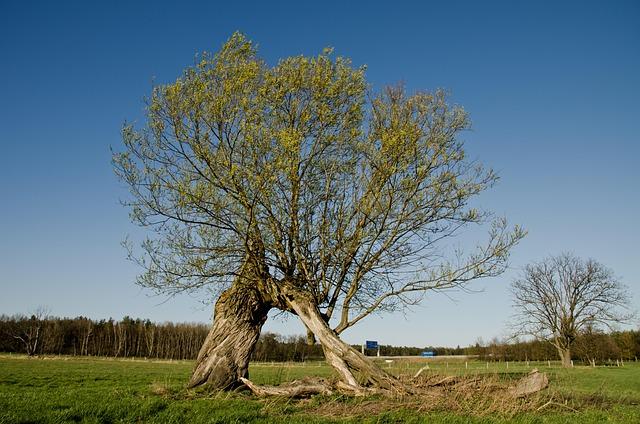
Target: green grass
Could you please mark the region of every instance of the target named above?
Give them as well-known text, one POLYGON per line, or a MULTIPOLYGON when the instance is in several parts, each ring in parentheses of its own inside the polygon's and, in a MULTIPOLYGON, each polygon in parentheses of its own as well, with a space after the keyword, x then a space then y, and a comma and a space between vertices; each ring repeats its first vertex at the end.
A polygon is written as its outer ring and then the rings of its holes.
MULTIPOLYGON (((379 408, 375 399, 351 399, 339 396, 319 397, 309 400, 260 400, 245 393, 211 393, 183 389, 193 363, 184 360, 177 362, 64 357, 60 358, 42 359, 0 355, 0 423, 52 423, 75 422, 99 423, 136 422, 174 423, 259 422, 381 422, 477 423, 502 422, 535 423, 589 423, 612 422, 627 423, 640 422, 640 364, 630 363, 622 367, 581 367, 565 370, 553 365, 549 369, 546 363, 528 364, 492 364, 470 361, 466 368, 464 362, 431 361, 429 371, 444 374, 492 374, 501 379, 516 379, 534 366, 549 374, 551 387, 548 393, 557 402, 538 412, 521 413, 514 416, 488 415, 465 415, 443 410, 421 413, 400 403, 395 408, 379 408), (355 414, 331 414, 338 406, 355 414)), ((331 370, 321 362, 302 365, 272 364, 251 364, 251 379, 260 384, 276 384, 309 375, 331 376, 331 370)), ((424 362, 397 362, 380 364, 394 374, 412 374, 424 366, 424 362)))

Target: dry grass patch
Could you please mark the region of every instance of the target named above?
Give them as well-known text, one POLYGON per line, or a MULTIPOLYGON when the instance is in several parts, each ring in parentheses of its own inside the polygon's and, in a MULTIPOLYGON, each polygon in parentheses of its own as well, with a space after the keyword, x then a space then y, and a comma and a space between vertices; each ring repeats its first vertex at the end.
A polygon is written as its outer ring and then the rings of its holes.
POLYGON ((432 373, 424 373, 417 377, 401 376, 400 378, 403 383, 416 389, 415 393, 407 395, 376 395, 356 397, 346 395, 318 396, 309 399, 295 400, 282 397, 278 399, 271 398, 263 399, 265 410, 281 407, 283 402, 313 416, 325 418, 347 418, 368 417, 390 412, 411 411, 420 413, 437 412, 450 412, 470 416, 500 415, 508 418, 520 413, 529 412, 552 407, 559 401, 547 390, 520 397, 511 392, 517 380, 505 382, 495 375, 455 376, 432 373))

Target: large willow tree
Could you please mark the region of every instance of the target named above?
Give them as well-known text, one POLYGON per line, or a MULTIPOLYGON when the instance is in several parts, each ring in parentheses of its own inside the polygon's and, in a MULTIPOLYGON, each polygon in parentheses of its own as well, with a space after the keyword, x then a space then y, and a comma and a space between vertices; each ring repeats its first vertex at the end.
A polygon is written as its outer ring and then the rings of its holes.
POLYGON ((354 68, 347 59, 333 57, 328 50, 316 57, 289 57, 270 67, 257 56, 255 46, 241 34, 234 34, 215 55, 205 55, 172 84, 155 87, 149 99, 147 125, 142 130, 126 124, 123 131, 125 150, 113 156, 117 174, 131 189, 132 220, 153 232, 135 257, 145 270, 138 283, 166 293, 209 287, 221 293, 216 304, 212 329, 200 353, 190 385, 208 383, 215 388, 237 387, 240 377, 247 377, 248 359, 271 307, 295 314, 322 345, 328 362, 337 370, 343 384, 356 389, 366 385, 391 388, 396 382, 339 338, 340 333, 375 311, 391 311, 418 302, 426 291, 459 288, 474 279, 498 275, 504 271, 510 250, 523 236, 524 232, 469 206, 470 201, 497 181, 493 172, 467 159, 458 134, 470 124, 462 108, 449 105, 444 92, 407 94, 402 87, 389 88, 378 94, 371 94, 362 68, 354 68), (471 224, 489 225, 487 241, 463 254, 446 243, 471 224))

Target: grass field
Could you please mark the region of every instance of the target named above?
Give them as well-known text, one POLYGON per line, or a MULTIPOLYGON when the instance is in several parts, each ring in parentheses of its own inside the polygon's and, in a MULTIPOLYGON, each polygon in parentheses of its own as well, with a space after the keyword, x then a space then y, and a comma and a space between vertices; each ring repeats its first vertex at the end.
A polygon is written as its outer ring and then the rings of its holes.
MULTIPOLYGON (((317 397, 310 400, 258 399, 246 393, 211 393, 183 389, 193 363, 186 361, 179 362, 88 358, 31 358, 5 355, 0 357, 0 423, 51 423, 74 422, 99 423, 134 422, 176 423, 255 422, 381 422, 478 423, 501 422, 534 423, 598 423, 603 422, 640 423, 640 363, 627 363, 621 367, 581 367, 565 370, 552 363, 551 369, 547 363, 514 364, 495 363, 452 361, 430 361, 428 370, 423 372, 452 375, 489 374, 499 380, 514 379, 535 367, 549 374, 550 388, 545 391, 541 410, 517 413, 484 412, 476 408, 467 413, 444 408, 422 408, 419 402, 388 401, 376 398, 317 397)), ((331 377, 331 370, 322 363, 301 364, 252 364, 250 371, 252 380, 260 384, 276 384, 309 375, 331 377)), ((415 361, 395 361, 379 364, 394 374, 413 374, 426 363, 415 361)))

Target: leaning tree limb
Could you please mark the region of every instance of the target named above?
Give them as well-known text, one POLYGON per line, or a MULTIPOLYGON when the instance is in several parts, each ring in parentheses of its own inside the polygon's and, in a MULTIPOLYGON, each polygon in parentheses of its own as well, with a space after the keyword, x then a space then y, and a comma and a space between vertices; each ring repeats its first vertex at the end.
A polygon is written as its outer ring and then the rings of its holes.
POLYGON ((412 389, 384 371, 351 346, 346 343, 331 329, 315 304, 309 297, 308 293, 301 291, 290 285, 283 285, 281 288, 289 308, 296 314, 322 345, 326 361, 339 375, 342 390, 351 391, 355 394, 363 394, 369 392, 369 388, 379 391, 386 391, 398 394, 411 393, 412 389))

